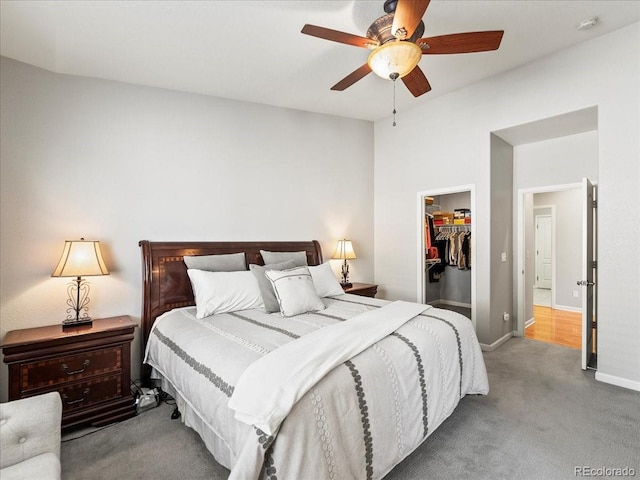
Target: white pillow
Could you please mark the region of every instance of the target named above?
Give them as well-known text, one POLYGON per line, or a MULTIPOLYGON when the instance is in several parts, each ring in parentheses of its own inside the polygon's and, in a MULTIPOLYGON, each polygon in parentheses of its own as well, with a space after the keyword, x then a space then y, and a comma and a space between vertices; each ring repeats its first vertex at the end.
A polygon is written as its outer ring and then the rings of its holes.
POLYGON ((192 269, 187 270, 191 282, 196 304, 196 318, 201 319, 207 316, 215 314, 264 307, 257 281, 253 273, 249 270, 229 272, 215 272, 192 269))
POLYGON ((310 274, 311 274, 314 286, 319 297, 324 297, 340 295, 345 293, 333 272, 329 263, 328 262, 320 265, 308 267, 310 274))
POLYGON ((270 280, 280 307, 281 314, 286 317, 292 316, 313 311, 323 310, 325 306, 321 298, 317 295, 309 269, 306 267, 298 267, 292 269, 280 271, 272 270, 267 270, 264 275, 270 280))
POLYGON ((264 305, 265 312, 271 313, 279 311, 279 304, 276 297, 270 280, 265 275, 265 270, 284 270, 296 267, 295 263, 290 260, 285 262, 263 266, 255 264, 249 264, 250 270, 254 275, 257 281, 261 294, 264 305))

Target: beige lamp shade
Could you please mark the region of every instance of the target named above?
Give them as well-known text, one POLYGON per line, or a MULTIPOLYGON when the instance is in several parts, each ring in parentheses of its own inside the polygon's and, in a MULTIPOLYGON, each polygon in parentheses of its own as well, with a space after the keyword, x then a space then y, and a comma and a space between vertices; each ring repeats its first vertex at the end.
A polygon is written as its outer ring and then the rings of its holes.
POLYGON ((88 241, 81 239, 72 241, 65 241, 64 249, 58 264, 52 274, 52 277, 78 277, 104 275, 108 275, 109 273, 102 256, 99 241, 88 241))
POLYGON ((335 252, 332 258, 335 259, 355 259, 357 258, 352 245, 352 241, 345 239, 338 241, 337 247, 335 252))
POLYGON ((370 68, 380 77, 386 79, 390 79, 391 74, 397 74, 399 79, 405 76, 413 70, 419 62, 422 56, 422 49, 416 44, 409 41, 392 41, 382 45, 377 48, 370 54, 367 62, 370 68))

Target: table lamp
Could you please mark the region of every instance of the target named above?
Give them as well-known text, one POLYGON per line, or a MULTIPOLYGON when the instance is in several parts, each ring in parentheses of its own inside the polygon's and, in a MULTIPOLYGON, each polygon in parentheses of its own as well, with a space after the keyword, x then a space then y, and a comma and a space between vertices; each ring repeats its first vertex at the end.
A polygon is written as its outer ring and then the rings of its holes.
POLYGON ((89 292, 89 282, 81 278, 87 276, 107 275, 109 274, 102 256, 99 241, 87 241, 82 238, 80 240, 66 241, 61 257, 51 277, 76 277, 76 279, 68 284, 67 289, 68 296, 67 303, 67 318, 62 322, 63 328, 92 324, 92 319, 88 316, 89 292))
POLYGON ((351 287, 352 285, 349 281, 348 277, 349 271, 348 259, 353 259, 357 258, 353 249, 352 242, 346 239, 338 241, 337 247, 332 259, 343 259, 342 270, 342 279, 341 283, 342 287, 351 287))

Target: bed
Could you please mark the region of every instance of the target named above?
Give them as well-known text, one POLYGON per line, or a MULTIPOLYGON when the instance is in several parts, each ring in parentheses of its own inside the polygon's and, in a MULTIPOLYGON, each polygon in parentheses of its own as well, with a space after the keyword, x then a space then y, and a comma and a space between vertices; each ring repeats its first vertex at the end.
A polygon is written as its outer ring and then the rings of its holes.
MULTIPOLYGON (((319 242, 140 242, 143 262, 143 306, 141 326, 145 347, 143 376, 160 381, 162 388, 175 398, 183 423, 197 431, 216 460, 231 471, 229 479, 381 479, 422 443, 452 412, 465 394, 488 394, 488 381, 482 354, 470 320, 460 314, 423 305, 357 296, 337 291, 326 276, 319 242), (203 308, 202 291, 183 257, 238 254, 243 252, 246 265, 263 265, 262 251, 271 255, 295 253, 302 256, 308 265, 276 270, 265 267, 282 311, 269 313, 260 308, 224 311, 210 315, 203 308), (277 286, 286 284, 286 289, 313 286, 321 304, 308 311, 291 309, 292 294, 277 286)), ((211 274, 210 278, 232 278, 223 274, 211 274)))

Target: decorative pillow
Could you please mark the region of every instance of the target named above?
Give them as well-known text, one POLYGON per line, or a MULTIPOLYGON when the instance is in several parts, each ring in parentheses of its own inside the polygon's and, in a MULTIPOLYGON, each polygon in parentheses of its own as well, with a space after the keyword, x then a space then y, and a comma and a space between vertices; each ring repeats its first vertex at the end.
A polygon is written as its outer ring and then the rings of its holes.
POLYGON ((280 271, 293 268, 296 266, 294 261, 289 260, 285 262, 263 266, 255 264, 250 264, 249 268, 257 280, 264 306, 266 312, 270 313, 279 311, 280 307, 276 297, 270 280, 265 275, 266 270, 273 270, 280 271))
POLYGON ((229 312, 263 307, 263 303, 255 276, 249 270, 230 272, 213 272, 194 269, 187 270, 193 289, 196 305, 196 318, 200 319, 213 314, 229 312))
POLYGON ((314 286, 319 297, 326 297, 340 295, 344 294, 344 291, 333 272, 329 263, 328 262, 320 265, 308 267, 310 274, 311 274, 314 286))
POLYGON ((288 317, 308 312, 323 310, 325 306, 321 298, 317 295, 309 269, 306 267, 300 267, 283 271, 267 270, 264 274, 271 282, 283 316, 288 317))
POLYGON ((195 269, 207 271, 223 271, 225 272, 247 270, 245 260, 245 255, 243 251, 239 253, 229 254, 210 255, 190 256, 185 255, 183 258, 188 269, 195 269))
POLYGON ((306 253, 305 251, 295 252, 275 252, 260 250, 261 255, 263 259, 265 265, 280 263, 289 260, 293 260, 296 267, 304 266, 308 265, 306 253))

